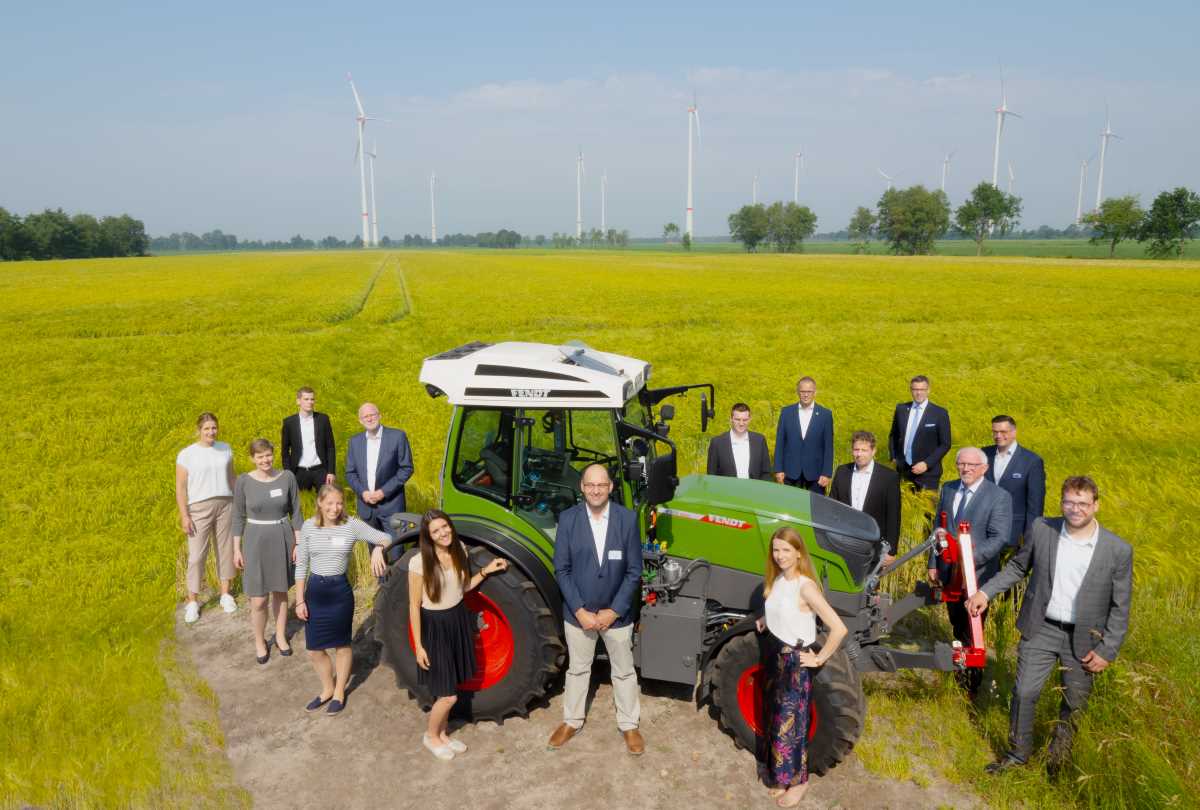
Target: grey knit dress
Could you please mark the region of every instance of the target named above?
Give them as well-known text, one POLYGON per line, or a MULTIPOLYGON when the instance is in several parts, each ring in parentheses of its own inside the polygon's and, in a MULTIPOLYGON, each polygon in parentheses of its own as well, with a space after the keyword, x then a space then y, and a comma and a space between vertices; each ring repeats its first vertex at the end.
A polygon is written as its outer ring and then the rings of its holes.
POLYGON ((237 478, 234 491, 233 535, 243 537, 241 546, 244 561, 243 590, 248 596, 261 597, 273 592, 286 592, 294 583, 294 566, 292 562, 292 550, 295 543, 294 531, 301 528, 303 520, 297 483, 293 473, 285 470, 272 481, 261 482, 246 472, 237 478))

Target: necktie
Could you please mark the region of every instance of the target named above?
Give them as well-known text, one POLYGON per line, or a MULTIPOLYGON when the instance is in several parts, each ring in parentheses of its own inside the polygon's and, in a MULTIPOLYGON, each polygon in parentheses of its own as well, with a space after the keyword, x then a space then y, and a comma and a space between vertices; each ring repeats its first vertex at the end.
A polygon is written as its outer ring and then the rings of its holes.
POLYGON ((912 447, 920 420, 920 415, 922 406, 913 404, 910 409, 909 421, 906 434, 904 450, 906 463, 911 467, 913 463, 912 454, 912 447))
POLYGON ((964 487, 958 508, 956 511, 954 519, 954 530, 957 531, 957 527, 959 523, 965 516, 966 507, 972 492, 964 487))

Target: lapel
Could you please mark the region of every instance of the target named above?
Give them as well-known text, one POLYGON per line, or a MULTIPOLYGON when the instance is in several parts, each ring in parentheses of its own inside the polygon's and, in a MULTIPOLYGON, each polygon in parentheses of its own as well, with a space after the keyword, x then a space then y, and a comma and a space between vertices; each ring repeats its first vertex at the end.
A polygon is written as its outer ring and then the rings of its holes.
MULTIPOLYGON (((878 494, 878 487, 880 478, 877 474, 878 463, 876 462, 872 468, 871 474, 868 480, 868 484, 864 499, 864 512, 868 504, 873 504, 878 494)), ((851 484, 853 480, 853 467, 851 470, 851 484)))
MULTIPOLYGON (((722 460, 722 466, 734 471, 736 474, 736 463, 732 449, 732 441, 731 432, 727 431, 723 436, 723 440, 719 448, 724 456, 722 460)), ((750 452, 753 454, 753 447, 750 452)))
POLYGON ((609 507, 609 517, 608 521, 603 554, 600 563, 600 576, 604 575, 611 550, 617 548, 616 514, 611 505, 609 507))
POLYGON ((387 448, 389 441, 387 428, 380 426, 380 440, 379 453, 376 462, 375 476, 377 486, 379 485, 380 471, 381 466, 387 453, 387 448))
POLYGON ((1080 584, 1079 593, 1086 593, 1095 577, 1100 576, 1099 571, 1108 569, 1105 558, 1111 551, 1112 544, 1110 538, 1105 537, 1106 533, 1101 526, 1098 532, 1096 546, 1084 577, 1080 584))
POLYGON ((1050 539, 1048 552, 1049 556, 1047 568, 1048 577, 1047 586, 1047 599, 1048 601, 1053 587, 1056 566, 1058 545, 1060 541, 1060 537, 1063 519, 1059 519, 1055 524, 1046 524, 1052 528, 1052 535, 1050 539))

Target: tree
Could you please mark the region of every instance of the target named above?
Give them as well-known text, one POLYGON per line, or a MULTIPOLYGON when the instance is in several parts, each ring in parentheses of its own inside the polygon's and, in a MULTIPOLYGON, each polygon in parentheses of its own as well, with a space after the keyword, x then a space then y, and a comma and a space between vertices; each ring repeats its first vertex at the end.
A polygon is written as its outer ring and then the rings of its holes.
POLYGON ((1152 258, 1167 258, 1173 255, 1177 257, 1182 255, 1185 241, 1195 238, 1200 222, 1200 195, 1183 187, 1179 187, 1171 191, 1161 192, 1155 199, 1150 210, 1146 215, 1137 238, 1141 242, 1150 241, 1147 251, 1152 258))
POLYGON ((680 231, 679 227, 676 223, 670 222, 663 227, 663 237, 665 242, 670 242, 673 236, 678 236, 680 231))
POLYGON ((855 253, 863 253, 867 251, 870 240, 875 232, 878 217, 869 209, 859 206, 856 210, 847 229, 847 238, 855 244, 855 253))
POLYGON ((692 238, 690 234, 684 233, 682 237, 681 244, 684 250, 690 251, 692 247, 692 238))
POLYGON ((1093 244, 1107 242, 1110 247, 1110 259, 1115 255, 1115 248, 1120 241, 1137 238, 1140 234, 1146 213, 1140 206, 1138 198, 1134 195, 1127 195, 1123 197, 1104 199, 1098 210, 1091 212, 1084 216, 1083 221, 1094 229, 1095 234, 1089 241, 1093 244))
POLYGON ((31 246, 29 237, 21 218, 8 212, 0 206, 0 261, 15 261, 27 258, 30 252, 31 246))
POLYGON ((767 225, 766 239, 774 245, 776 250, 783 252, 791 252, 799 247, 804 239, 812 235, 816 225, 816 215, 808 208, 792 202, 785 203, 776 202, 766 209, 767 225))
POLYGON ((955 227, 960 233, 973 239, 977 247, 977 257, 982 255, 984 241, 998 228, 1002 236, 1009 232, 1017 222, 1021 211, 1021 199, 1000 190, 989 182, 983 181, 974 188, 970 197, 955 211, 955 227))
POLYGON ((731 236, 734 240, 742 243, 748 252, 756 252, 758 245, 766 239, 768 227, 767 208, 762 204, 744 206, 737 211, 729 215, 728 222, 731 236))
POLYGON ((888 189, 881 197, 878 204, 878 218, 877 231, 881 238, 887 241, 892 252, 899 254, 921 255, 932 252, 935 240, 945 234, 949 226, 950 216, 950 206, 947 196, 941 191, 930 191, 920 184, 903 190, 888 189))

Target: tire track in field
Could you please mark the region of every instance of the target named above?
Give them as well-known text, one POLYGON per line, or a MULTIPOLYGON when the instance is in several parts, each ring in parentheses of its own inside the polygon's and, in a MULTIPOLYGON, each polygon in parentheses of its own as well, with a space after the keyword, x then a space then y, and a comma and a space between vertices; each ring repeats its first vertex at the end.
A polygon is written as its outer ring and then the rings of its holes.
POLYGON ((333 314, 325 320, 326 327, 334 326, 356 318, 363 312, 381 274, 389 261, 396 257, 392 254, 388 254, 382 259, 372 275, 365 289, 360 296, 356 304, 333 314))

